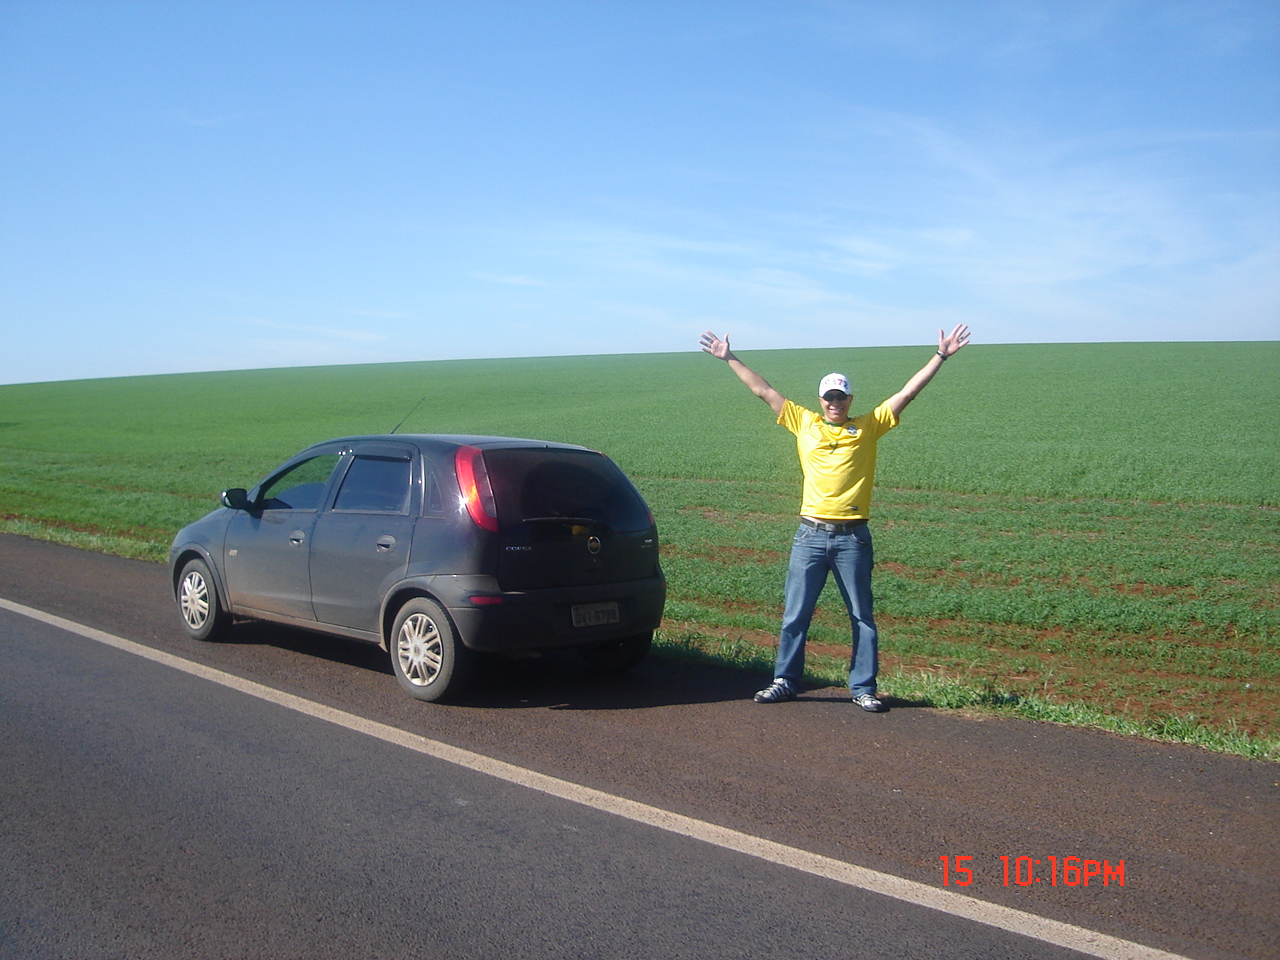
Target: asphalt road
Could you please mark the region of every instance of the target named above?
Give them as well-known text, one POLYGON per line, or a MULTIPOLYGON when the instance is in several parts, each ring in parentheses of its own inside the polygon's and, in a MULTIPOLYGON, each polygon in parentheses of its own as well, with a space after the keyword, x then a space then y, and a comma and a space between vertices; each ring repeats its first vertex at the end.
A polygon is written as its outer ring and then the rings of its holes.
MULTIPOLYGON (((0 788, 0 953, 6 957, 93 956, 503 956, 1054 957, 1061 949, 680 837, 484 776, 261 701, 5 611, 0 616, 3 784, 0 788)), ((465 704, 423 705, 401 695, 380 650, 260 625, 241 625, 228 643, 198 644, 179 630, 163 568, 0 535, 0 597, 413 734, 765 839, 942 889, 941 857, 969 856, 974 882, 955 892, 1191 957, 1279 957, 1277 830, 1280 818, 1280 766, 1028 722, 976 720, 893 701, 887 715, 865 715, 833 688, 775 707, 749 702, 762 678, 655 657, 627 678, 599 681, 567 656, 492 667, 465 704), (1017 884, 1016 862, 1074 857, 1124 864, 1124 885, 1017 884), (1006 886, 1001 857, 1016 871, 1006 886)))

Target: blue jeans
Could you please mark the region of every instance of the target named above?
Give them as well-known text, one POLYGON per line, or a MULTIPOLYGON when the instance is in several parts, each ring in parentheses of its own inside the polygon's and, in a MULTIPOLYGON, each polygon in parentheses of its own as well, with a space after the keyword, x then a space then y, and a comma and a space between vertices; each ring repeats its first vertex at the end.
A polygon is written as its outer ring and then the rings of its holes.
POLYGON ((850 532, 837 534, 818 530, 802 524, 794 536, 785 589, 785 604, 774 677, 783 677, 797 687, 803 678, 806 640, 815 605, 830 572, 833 576, 850 615, 852 637, 849 688, 854 697, 875 693, 878 668, 878 638, 872 612, 871 576, 873 565, 872 535, 866 523, 851 528, 850 532))

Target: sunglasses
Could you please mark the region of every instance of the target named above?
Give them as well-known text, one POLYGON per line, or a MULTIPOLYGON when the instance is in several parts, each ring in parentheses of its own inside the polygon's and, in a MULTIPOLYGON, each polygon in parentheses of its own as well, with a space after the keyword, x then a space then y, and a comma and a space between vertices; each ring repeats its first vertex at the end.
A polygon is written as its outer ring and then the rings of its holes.
POLYGON ((849 400, 849 395, 839 391, 830 391, 823 395, 822 399, 830 403, 840 403, 849 400))

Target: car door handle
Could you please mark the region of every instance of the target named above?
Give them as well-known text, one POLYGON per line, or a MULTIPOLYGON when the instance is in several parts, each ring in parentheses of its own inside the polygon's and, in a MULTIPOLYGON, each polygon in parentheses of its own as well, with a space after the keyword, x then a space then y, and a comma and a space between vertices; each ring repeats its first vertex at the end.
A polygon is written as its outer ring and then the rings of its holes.
POLYGON ((294 530, 289 536, 289 541, 292 546, 300 546, 305 542, 306 536, 305 532, 301 530, 294 530))
POLYGON ((385 535, 376 540, 376 550, 379 552, 390 552, 394 550, 397 544, 396 539, 390 535, 385 535))

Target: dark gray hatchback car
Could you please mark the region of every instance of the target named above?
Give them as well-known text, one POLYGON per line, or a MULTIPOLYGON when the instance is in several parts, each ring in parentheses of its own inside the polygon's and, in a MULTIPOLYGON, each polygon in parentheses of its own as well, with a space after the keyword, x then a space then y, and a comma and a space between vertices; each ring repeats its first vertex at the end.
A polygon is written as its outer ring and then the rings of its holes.
POLYGON ((184 628, 196 639, 214 639, 230 628, 234 617, 267 620, 379 644, 388 651, 395 675, 406 692, 421 700, 436 701, 465 680, 477 652, 512 653, 576 647, 592 666, 616 671, 636 665, 645 656, 663 613, 666 590, 653 515, 632 483, 608 457, 584 447, 514 438, 429 435, 383 435, 341 438, 312 446, 285 462, 251 490, 232 488, 222 493, 222 507, 181 530, 171 546, 169 567, 184 628))

